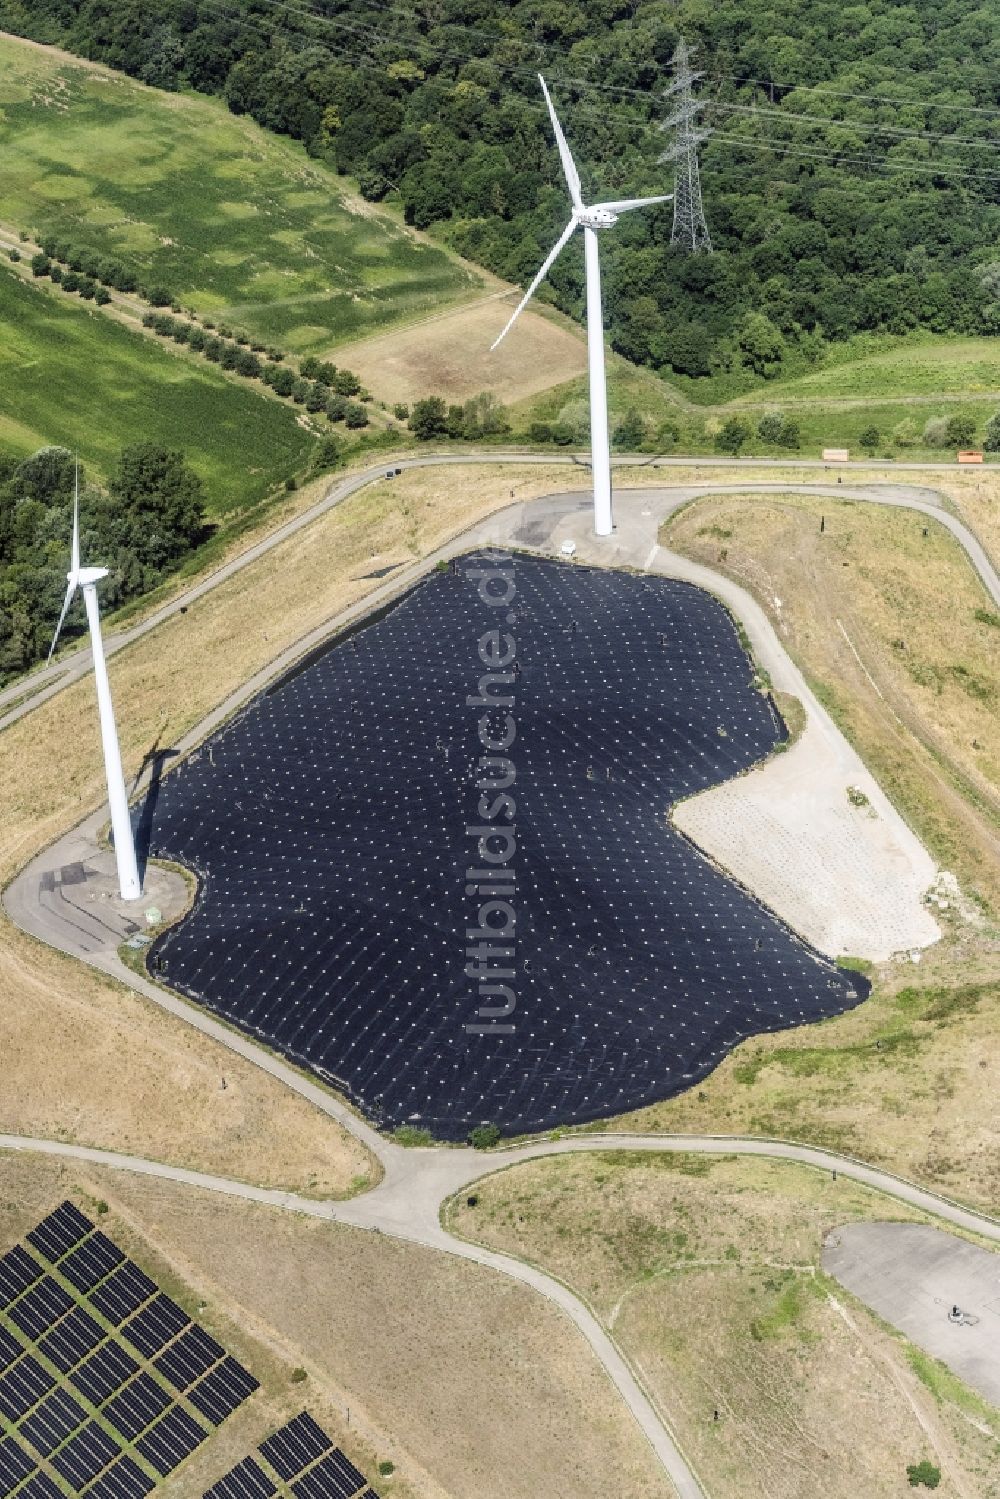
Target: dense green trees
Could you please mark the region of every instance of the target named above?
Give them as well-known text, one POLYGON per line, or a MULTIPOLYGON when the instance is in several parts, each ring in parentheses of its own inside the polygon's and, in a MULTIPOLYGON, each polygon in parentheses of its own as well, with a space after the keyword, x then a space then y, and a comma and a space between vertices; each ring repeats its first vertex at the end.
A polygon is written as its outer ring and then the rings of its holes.
MULTIPOLYGON (((33 665, 47 652, 64 593, 69 550, 75 463, 72 455, 62 448, 47 447, 19 463, 0 452, 0 683, 33 665)), ((178 452, 147 443, 124 449, 105 492, 83 481, 81 499, 81 543, 83 560, 109 568, 109 577, 100 585, 103 605, 111 608, 153 587, 206 533, 200 481, 178 452)), ((71 611, 66 628, 71 634, 84 628, 82 611, 71 611)))
MULTIPOLYGON (((826 0, 716 0, 601 0, 586 6, 553 0, 513 0, 499 8, 468 0, 441 0, 432 7, 377 6, 370 0, 315 0, 294 8, 263 0, 157 0, 0 0, 0 26, 72 48, 166 88, 192 87, 224 96, 231 109, 304 141, 309 151, 355 177, 371 199, 396 198, 413 225, 435 228, 467 255, 522 284, 531 275, 566 217, 565 191, 534 75, 546 69, 591 193, 669 188, 669 169, 659 165, 670 58, 681 30, 698 48, 715 133, 703 150, 702 187, 717 254, 691 257, 669 246, 671 207, 629 215, 605 241, 607 317, 613 342, 627 357, 692 378, 725 371, 755 381, 819 358, 827 343, 863 330, 1000 332, 1000 187, 991 140, 1000 99, 998 44, 991 14, 956 0, 862 0, 845 11, 826 0)), ((582 262, 576 244, 559 259, 546 294, 576 317, 582 313, 582 262)))

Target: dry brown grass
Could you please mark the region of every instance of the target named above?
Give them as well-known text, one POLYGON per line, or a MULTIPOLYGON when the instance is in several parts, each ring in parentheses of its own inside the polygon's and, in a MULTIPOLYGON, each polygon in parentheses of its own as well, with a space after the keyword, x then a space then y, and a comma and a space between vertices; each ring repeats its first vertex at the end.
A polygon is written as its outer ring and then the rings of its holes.
POLYGON ((714 1499, 741 1499, 751 1494, 777 1499, 889 1499, 907 1492, 905 1466, 927 1454, 944 1470, 940 1494, 985 1499, 1000 1494, 1000 1413, 992 1413, 993 1439, 976 1430, 957 1407, 935 1402, 908 1367, 905 1344, 817 1271, 825 1231, 852 1219, 909 1219, 918 1215, 865 1189, 789 1163, 611 1153, 556 1158, 517 1167, 477 1183, 478 1204, 470 1209, 463 1193, 452 1207, 449 1220, 466 1236, 541 1264, 584 1294, 641 1371, 714 1499), (849 1311, 849 1322, 831 1301, 831 1292, 849 1311))
POLYGON ((534 1499, 545 1493, 573 1494, 573 1499, 601 1499, 618 1492, 632 1499, 669 1499, 671 1490, 636 1425, 574 1327, 535 1293, 500 1275, 461 1260, 375 1235, 126 1174, 0 1155, 0 1244, 5 1245, 75 1187, 109 1203, 108 1229, 246 1363, 265 1387, 169 1485, 177 1499, 194 1499, 284 1418, 306 1405, 389 1499, 534 1499), (397 1466, 391 1480, 378 1479, 375 1464, 386 1457, 397 1466), (305 1383, 289 1383, 296 1365, 308 1371, 305 1383))
POLYGON ((409 402, 434 394, 456 403, 488 390, 501 402, 509 404, 575 378, 587 370, 586 342, 568 322, 528 309, 521 316, 516 327, 493 354, 489 347, 503 328, 517 302, 513 292, 507 297, 490 299, 454 309, 415 324, 336 348, 334 356, 388 403, 409 402))

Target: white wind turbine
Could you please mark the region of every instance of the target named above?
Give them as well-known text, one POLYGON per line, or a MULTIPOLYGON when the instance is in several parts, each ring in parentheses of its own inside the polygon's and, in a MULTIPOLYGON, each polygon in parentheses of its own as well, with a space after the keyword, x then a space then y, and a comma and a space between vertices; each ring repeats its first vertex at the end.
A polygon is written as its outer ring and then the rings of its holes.
POLYGON ((632 209, 669 201, 672 195, 607 201, 587 206, 582 201, 580 178, 554 109, 544 78, 538 75, 548 108, 572 204, 571 219, 542 265, 506 326, 491 347, 491 352, 498 346, 549 271, 579 225, 584 232, 592 467, 596 535, 612 535, 613 527, 603 321, 597 231, 615 226, 619 214, 632 209))
POLYGON ((82 568, 80 563, 78 469, 77 462, 74 490, 71 568, 67 575, 67 590, 48 658, 52 657, 67 613, 77 587, 82 590, 89 627, 111 818, 121 897, 125 900, 138 899, 142 893, 137 864, 101 632, 96 584, 109 574, 105 568, 82 568))

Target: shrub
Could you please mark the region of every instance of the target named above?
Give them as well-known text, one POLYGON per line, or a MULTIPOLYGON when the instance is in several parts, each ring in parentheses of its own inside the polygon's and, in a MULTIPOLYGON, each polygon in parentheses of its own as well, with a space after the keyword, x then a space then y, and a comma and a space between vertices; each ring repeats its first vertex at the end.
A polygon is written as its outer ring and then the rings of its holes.
POLYGON ((551 423, 543 421, 533 421, 528 428, 528 437, 530 441, 540 443, 551 442, 553 438, 553 429, 551 423))
POLYGON ((344 416, 346 427, 353 429, 360 429, 369 425, 369 416, 364 406, 357 402, 348 402, 346 408, 344 416))
POLYGON ((393 1461, 388 1460, 381 1460, 378 1464, 378 1471, 381 1476, 390 1476, 395 1470, 393 1461))
POLYGON ((892 440, 899 447, 906 448, 915 446, 920 439, 920 431, 913 419, 904 417, 892 430, 892 440))
POLYGON ((227 341, 223 343, 219 361, 222 368, 226 370, 236 370, 239 351, 238 346, 227 341))
POLYGON ((309 394, 310 387, 308 382, 300 378, 301 379, 293 379, 291 394, 293 401, 297 404, 304 404, 309 394))
POLYGON ((428 440, 445 435, 447 415, 443 398, 432 396, 413 404, 410 420, 410 429, 419 440, 428 440))
POLYGON ((20 261, 22 257, 20 252, 16 247, 9 250, 8 255, 11 262, 16 263, 20 261))
POLYGON ((64 272, 61 266, 57 263, 53 263, 50 273, 53 283, 58 285, 62 283, 64 276, 64 272))
POLYGON ((320 381, 314 381, 310 388, 306 401, 306 409, 312 413, 325 412, 328 397, 326 388, 320 381))
POLYGON ((943 417, 932 417, 925 424, 923 431, 923 437, 925 445, 932 448, 943 448, 948 446, 947 425, 947 419, 943 417))
POLYGON ((861 448, 869 452, 873 452, 878 446, 881 440, 881 435, 878 428, 873 425, 869 425, 860 432, 858 440, 861 448))
POLYGON ((985 450, 993 452, 1000 451, 1000 412, 997 412, 987 420, 986 425, 983 445, 985 450))
POLYGON ((313 468, 315 472, 322 473, 338 467, 343 457, 343 446, 340 438, 333 434, 328 434, 319 440, 313 458, 313 468))
POLYGON ((81 277, 79 288, 79 293, 81 297, 87 300, 93 300, 96 294, 97 284, 93 279, 88 276, 81 277))
POLYGON ((192 326, 189 331, 188 336, 188 345, 197 352, 202 352, 205 346, 206 340, 205 332, 200 328, 196 326, 192 326))
POLYGON ((349 370, 337 369, 333 379, 333 387, 337 392, 346 396, 352 396, 358 394, 361 389, 361 383, 358 377, 349 370))
POLYGON ((105 306, 111 302, 111 296, 106 286, 100 284, 95 291, 95 301, 98 305, 105 306))
POLYGON ((42 252, 39 252, 32 257, 30 263, 31 272, 34 277, 40 277, 49 276, 51 269, 51 258, 42 252))
POLYGON ((222 352, 223 346, 222 341, 213 336, 206 339, 203 352, 206 358, 213 362, 219 362, 222 352))
POLYGON ((501 1135, 499 1127, 494 1124, 481 1124, 470 1131, 468 1138, 471 1145, 476 1149, 483 1150, 492 1148, 499 1142, 501 1135))
POLYGON ((291 1371, 290 1379, 293 1384, 298 1384, 304 1382, 307 1378, 307 1371, 299 1365, 291 1371))
POLYGON ((271 383, 273 388, 278 395, 286 398, 291 396, 295 383, 295 378, 291 370, 283 367, 274 371, 271 383))
POLYGON ((798 448, 800 439, 800 429, 797 423, 778 410, 771 410, 762 416, 757 427, 757 436, 763 441, 772 445, 788 448, 798 448))
POLYGON ((941 1478, 940 1469, 924 1458, 920 1463, 908 1465, 906 1471, 908 1481, 911 1487, 922 1486, 933 1489, 939 1486, 941 1478))
POLYGON ((975 439, 976 429, 975 419, 969 416, 957 414, 948 418, 946 426, 946 434, 948 446, 959 448, 968 448, 975 439))
POLYGON ((76 292, 79 288, 80 282, 80 278, 77 273, 70 271, 63 276, 62 285, 63 289, 67 292, 76 292))
POLYGON ((167 307, 172 305, 173 299, 171 293, 162 287, 153 287, 148 291, 147 300, 155 307, 167 307))
POLYGON ((716 435, 715 444, 719 451, 735 454, 739 452, 751 435, 751 430, 747 421, 739 417, 731 417, 725 421, 716 435))
POLYGON ((259 358, 247 348, 242 348, 237 356, 236 367, 239 374, 247 378, 256 378, 260 376, 262 367, 259 358))
POLYGON ((326 414, 330 420, 336 422, 344 419, 347 408, 347 399, 341 395, 335 394, 329 397, 326 404, 326 414))
POLYGON ((614 445, 626 451, 633 451, 641 447, 646 437, 646 422, 638 410, 631 408, 625 414, 621 420, 614 428, 612 438, 614 445))
POLYGON ((189 325, 185 322, 181 320, 175 321, 171 331, 171 335, 176 342, 180 344, 188 343, 191 330, 189 325))
POLYGON ((410 413, 409 406, 404 403, 396 403, 393 407, 393 413, 397 420, 404 421, 408 420, 410 413))

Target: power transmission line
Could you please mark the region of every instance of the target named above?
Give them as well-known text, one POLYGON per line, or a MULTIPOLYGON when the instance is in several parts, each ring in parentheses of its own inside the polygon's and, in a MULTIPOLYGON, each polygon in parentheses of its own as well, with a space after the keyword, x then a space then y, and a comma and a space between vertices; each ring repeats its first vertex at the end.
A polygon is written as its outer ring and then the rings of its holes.
POLYGON ((674 78, 665 92, 665 97, 676 101, 675 108, 661 128, 676 130, 675 142, 659 159, 660 163, 672 161, 675 165, 674 207, 671 243, 694 253, 713 250, 703 208, 698 161, 698 148, 712 133, 706 128, 699 126, 696 117, 702 105, 694 96, 694 83, 704 75, 691 69, 692 52, 681 37, 673 57, 674 78))

